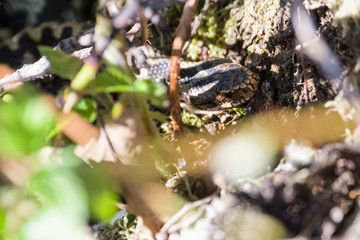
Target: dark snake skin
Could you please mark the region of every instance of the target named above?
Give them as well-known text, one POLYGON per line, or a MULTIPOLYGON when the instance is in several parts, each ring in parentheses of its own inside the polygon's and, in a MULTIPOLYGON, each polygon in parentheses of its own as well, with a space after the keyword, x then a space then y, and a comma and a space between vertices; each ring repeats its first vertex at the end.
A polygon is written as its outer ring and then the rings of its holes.
MULTIPOLYGON (((181 66, 179 83, 181 99, 187 104, 201 110, 221 110, 241 105, 251 99, 258 87, 260 79, 259 76, 240 64, 234 63, 229 60, 223 59, 216 59, 193 64, 189 67, 181 66)), ((147 78, 161 78, 167 81, 169 76, 169 60, 164 60, 158 63, 148 66, 147 78)), ((184 65, 190 64, 187 61, 184 65)))

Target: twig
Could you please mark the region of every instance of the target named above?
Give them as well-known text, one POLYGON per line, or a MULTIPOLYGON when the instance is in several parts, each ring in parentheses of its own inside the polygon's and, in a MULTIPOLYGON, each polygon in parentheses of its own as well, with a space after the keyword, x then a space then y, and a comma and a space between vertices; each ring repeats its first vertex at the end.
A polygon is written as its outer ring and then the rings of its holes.
POLYGON ((170 100, 170 110, 172 117, 173 125, 175 133, 179 133, 182 132, 181 112, 179 90, 179 85, 178 80, 180 72, 180 60, 182 53, 182 49, 185 43, 190 36, 190 31, 191 21, 195 11, 197 4, 198 0, 188 0, 185 4, 179 25, 178 25, 175 38, 173 42, 171 57, 170 74, 169 98, 170 100))
MULTIPOLYGON (((5 76, 4 78, 0 79, 0 87, 2 91, 7 91, 15 89, 21 86, 26 81, 41 79, 51 76, 50 67, 50 63, 46 57, 43 57, 34 63, 24 65, 14 73, 5 76)), ((84 60, 91 56, 91 52, 94 39, 94 28, 80 35, 67 38, 62 40, 55 46, 54 50, 59 50, 72 55, 80 60, 84 60)))
POLYGON ((193 25, 193 27, 191 31, 191 35, 195 35, 199 29, 205 17, 205 16, 211 5, 210 2, 210 0, 205 0, 205 3, 202 9, 200 14, 194 18, 193 25))
MULTIPOLYGON (((19 87, 24 84, 24 82, 32 80, 41 79, 51 76, 50 67, 50 63, 48 59, 44 56, 34 63, 30 64, 26 64, 15 72, 9 75, 6 75, 4 78, 0 79, 0 88, 5 91, 13 90, 19 87)), ((92 47, 88 47, 74 52, 72 55, 82 60, 90 57, 91 53, 92 47)))
POLYGON ((202 205, 209 204, 215 198, 219 195, 220 191, 218 188, 216 191, 209 196, 203 199, 197 200, 198 201, 191 202, 185 205, 165 223, 157 234, 157 239, 167 239, 169 232, 170 227, 176 224, 180 219, 184 217, 185 214, 189 212, 189 211, 199 207, 202 205))
POLYGON ((342 84, 342 79, 341 75, 343 71, 343 67, 338 59, 326 42, 320 36, 317 40, 317 36, 319 36, 318 31, 302 2, 303 1, 295 0, 291 2, 292 25, 293 25, 297 40, 299 41, 301 48, 307 56, 313 61, 321 68, 324 73, 324 76, 329 79, 330 83, 337 93, 342 84))

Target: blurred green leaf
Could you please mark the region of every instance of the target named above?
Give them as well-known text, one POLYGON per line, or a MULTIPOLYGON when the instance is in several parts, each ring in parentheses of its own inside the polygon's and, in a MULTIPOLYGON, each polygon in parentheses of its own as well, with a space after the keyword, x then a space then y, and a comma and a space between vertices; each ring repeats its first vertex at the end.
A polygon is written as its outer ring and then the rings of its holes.
POLYGON ((128 86, 132 85, 133 81, 133 80, 123 73, 122 71, 115 67, 107 67, 104 71, 98 74, 95 79, 90 86, 92 87, 109 86, 128 85, 128 86))
POLYGON ((0 188, 0 210, 0 214, 4 217, 0 217, 0 221, 2 228, 0 231, 0 238, 5 240, 10 239, 20 239, 19 234, 20 234, 19 230, 23 225, 25 220, 33 216, 37 211, 37 205, 35 201, 29 197, 27 189, 25 187, 17 186, 13 186, 1 184, 3 185, 0 188))
POLYGON ((86 90, 90 92, 135 92, 139 94, 150 101, 153 105, 161 107, 165 107, 167 103, 166 88, 163 84, 154 82, 153 80, 134 81, 120 70, 115 67, 108 67, 102 72, 97 75, 94 81, 89 84, 86 90))
POLYGON ((21 229, 22 239, 46 240, 47 239, 81 239, 84 234, 80 231, 86 224, 89 218, 89 201, 85 186, 81 177, 78 176, 76 170, 79 167, 89 167, 73 154, 73 146, 57 150, 48 155, 39 155, 36 169, 37 171, 32 174, 29 185, 29 189, 33 196, 38 202, 40 206, 38 212, 28 219, 23 225, 21 229))
POLYGON ((134 82, 134 85, 135 91, 150 101, 153 105, 161 107, 165 107, 167 98, 166 93, 166 89, 164 85, 160 83, 157 83, 151 80, 141 80, 143 81, 138 81, 134 82))
POLYGON ((71 83, 71 88, 76 91, 80 91, 84 89, 92 80, 94 80, 96 73, 98 69, 98 63, 96 59, 95 58, 91 58, 86 61, 86 62, 78 72, 74 78, 71 83))
POLYGON ((48 170, 44 170, 38 173, 32 177, 30 184, 30 189, 37 197, 42 203, 44 208, 54 208, 59 209, 70 214, 75 218, 87 219, 87 212, 88 204, 87 195, 83 185, 82 184, 82 180, 77 176, 74 173, 71 169, 59 167, 59 168, 48 170))
POLYGON ((79 221, 79 218, 75 215, 68 212, 60 211, 62 210, 57 208, 53 208, 46 211, 41 212, 33 217, 28 221, 23 226, 20 233, 21 235, 20 239, 25 240, 69 240, 88 239, 92 239, 90 233, 84 230, 86 225, 86 221, 79 221))
POLYGON ((54 114, 49 104, 34 91, 27 88, 23 88, 14 94, 14 100, 7 103, 0 103, 0 154, 16 157, 20 155, 29 154, 37 150, 46 145, 46 137, 52 127, 55 126, 54 119, 54 114))
POLYGON ((119 209, 116 205, 118 202, 119 197, 113 192, 108 189, 98 189, 102 190, 97 193, 96 193, 90 197, 90 205, 92 213, 94 219, 100 222, 102 222, 106 221, 116 214, 116 213, 119 209))
POLYGON ((5 223, 5 214, 1 206, 0 207, 0 239, 2 239, 2 232, 4 231, 5 223))
POLYGON ((97 75, 94 80, 95 81, 90 82, 85 89, 85 91, 92 92, 129 92, 133 90, 132 87, 132 80, 118 69, 115 67, 110 67, 112 66, 108 67, 103 71, 97 74, 97 75))
POLYGON ((51 239, 85 239, 86 234, 83 230, 89 219, 89 212, 88 195, 83 180, 75 171, 79 168, 91 168, 80 159, 73 154, 73 146, 58 149, 52 148, 45 148, 41 151, 26 158, 26 163, 28 178, 24 179, 21 185, 8 187, 0 186, 0 203, 3 208, 8 220, 4 229, 4 239, 42 240, 51 239))
POLYGON ((13 95, 9 93, 6 93, 1 96, 1 97, 4 102, 10 102, 14 99, 13 95))
POLYGON ((73 110, 80 114, 81 116, 89 122, 94 122, 97 116, 96 111, 96 106, 94 101, 90 98, 87 98, 83 97, 85 98, 80 98, 78 102, 73 108, 73 110))
MULTIPOLYGON (((54 170, 61 169, 59 168, 69 169, 69 171, 75 171, 77 168, 88 167, 88 165, 84 163, 84 161, 76 156, 74 152, 75 145, 67 145, 67 146, 59 148, 58 149, 49 147, 49 149, 44 149, 37 154, 33 155, 32 164, 33 164, 32 168, 34 172, 38 173, 42 171, 48 172, 54 170)), ((35 173, 32 174, 35 176, 35 173)))
POLYGON ((91 217, 93 220, 105 222, 115 215, 118 210, 119 210, 116 204, 120 201, 119 195, 113 192, 113 183, 107 174, 102 169, 96 168, 82 168, 77 172, 82 178, 86 188, 89 195, 89 200, 91 217))
POLYGON ((54 50, 50 47, 44 46, 39 46, 38 48, 40 52, 42 55, 47 57, 47 58, 50 62, 52 71, 61 77, 66 79, 70 79, 74 78, 81 68, 83 64, 83 62, 75 57, 71 56, 68 55, 63 52, 58 50, 54 50))

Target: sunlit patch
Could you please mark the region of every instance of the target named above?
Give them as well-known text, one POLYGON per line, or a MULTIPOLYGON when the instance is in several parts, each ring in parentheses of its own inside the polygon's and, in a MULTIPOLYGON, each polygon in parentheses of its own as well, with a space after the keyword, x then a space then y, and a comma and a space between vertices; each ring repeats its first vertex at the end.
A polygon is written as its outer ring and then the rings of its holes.
POLYGON ((221 108, 230 108, 235 106, 237 105, 233 105, 236 103, 228 102, 224 102, 226 103, 221 104, 221 108))
POLYGON ((259 176, 267 171, 269 166, 273 164, 273 158, 276 153, 277 140, 275 136, 270 132, 267 129, 256 126, 256 127, 242 131, 241 134, 225 138, 220 141, 213 147, 209 165, 210 171, 227 182, 231 182, 233 183, 245 178, 259 176))

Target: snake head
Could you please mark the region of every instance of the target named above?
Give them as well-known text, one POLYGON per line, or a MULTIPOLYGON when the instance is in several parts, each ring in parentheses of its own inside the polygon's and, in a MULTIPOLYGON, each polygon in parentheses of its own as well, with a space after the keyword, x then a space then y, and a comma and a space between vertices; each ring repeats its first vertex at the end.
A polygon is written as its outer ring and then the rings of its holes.
POLYGON ((181 99, 187 104, 201 110, 224 110, 228 108, 235 107, 245 103, 253 96, 259 85, 259 76, 243 66, 239 64, 226 62, 212 67, 208 69, 202 69, 200 74, 195 74, 191 79, 187 76, 183 79, 180 80, 180 87, 181 99))

